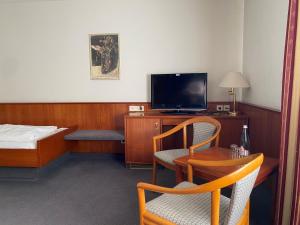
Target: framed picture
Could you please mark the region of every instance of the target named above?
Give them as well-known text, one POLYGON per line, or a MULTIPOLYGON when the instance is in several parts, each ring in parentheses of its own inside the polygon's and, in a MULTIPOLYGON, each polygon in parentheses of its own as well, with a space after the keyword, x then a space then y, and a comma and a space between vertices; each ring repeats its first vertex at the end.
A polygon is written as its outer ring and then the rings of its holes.
POLYGON ((90 55, 91 79, 119 79, 119 39, 118 34, 93 34, 89 36, 90 40, 90 55))

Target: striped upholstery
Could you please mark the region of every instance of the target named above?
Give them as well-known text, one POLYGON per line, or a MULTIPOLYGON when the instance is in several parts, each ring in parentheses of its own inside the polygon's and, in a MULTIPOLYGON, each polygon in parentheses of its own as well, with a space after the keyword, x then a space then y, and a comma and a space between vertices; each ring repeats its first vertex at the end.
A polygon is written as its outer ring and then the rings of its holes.
MULTIPOLYGON (((216 128, 213 124, 206 122, 200 122, 198 123, 194 123, 193 126, 193 145, 197 144, 206 140, 213 136, 216 130, 216 128)), ((206 149, 210 147, 211 143, 208 143, 208 144, 201 147, 196 150, 197 151, 206 149)))
MULTIPOLYGON (((202 194, 179 195, 169 194, 164 194, 153 200, 146 203, 146 209, 150 212, 156 215, 179 225, 207 225, 211 224, 211 193, 204 193, 202 194)), ((227 225, 236 225, 238 222, 249 198, 259 171, 259 168, 235 183, 230 199, 222 195, 220 199, 220 224, 227 225)), ((182 182, 174 188, 186 188, 196 186, 196 184, 186 182, 182 182)))
POLYGON ((188 149, 173 149, 171 150, 167 150, 159 151, 154 153, 155 156, 162 161, 166 162, 167 163, 175 166, 175 163, 172 161, 175 159, 189 154, 189 153, 188 149))
MULTIPOLYGON (((216 130, 216 128, 213 124, 206 122, 201 122, 197 123, 193 123, 193 145, 201 142, 206 140, 212 136, 213 136, 216 130)), ((173 161, 175 159, 189 154, 189 153, 188 149, 169 149, 171 150, 167 150, 159 151, 154 153, 155 157, 156 157, 162 161, 172 165, 175 165, 173 161)), ((194 151, 198 151, 206 149, 210 147, 210 143, 208 143, 208 144, 197 149, 194 151)))
POLYGON ((229 225, 233 225, 237 224, 238 221, 242 214, 247 202, 249 198, 257 177, 260 167, 236 183, 233 188, 232 193, 229 209, 228 210, 226 219, 224 224, 229 225))
MULTIPOLYGON (((211 216, 211 193, 206 193, 204 194, 180 195, 164 194, 157 198, 146 203, 146 209, 150 212, 161 217, 166 219, 176 224, 181 225, 209 225, 211 216)), ((220 219, 221 225, 224 221, 226 216, 226 212, 228 208, 230 203, 230 199, 224 196, 221 196, 220 213, 220 219)), ((195 184, 187 182, 183 182, 178 185, 174 188, 184 188, 196 186, 195 184)))

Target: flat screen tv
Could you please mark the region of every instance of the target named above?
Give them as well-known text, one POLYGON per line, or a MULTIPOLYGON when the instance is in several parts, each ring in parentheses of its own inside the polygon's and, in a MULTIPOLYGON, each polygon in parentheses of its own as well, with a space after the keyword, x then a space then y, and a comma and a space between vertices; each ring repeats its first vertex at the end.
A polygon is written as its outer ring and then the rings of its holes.
POLYGON ((207 73, 180 73, 176 74, 151 74, 151 105, 152 109, 169 111, 178 112, 183 111, 188 111, 192 112, 206 110, 207 108, 207 73))

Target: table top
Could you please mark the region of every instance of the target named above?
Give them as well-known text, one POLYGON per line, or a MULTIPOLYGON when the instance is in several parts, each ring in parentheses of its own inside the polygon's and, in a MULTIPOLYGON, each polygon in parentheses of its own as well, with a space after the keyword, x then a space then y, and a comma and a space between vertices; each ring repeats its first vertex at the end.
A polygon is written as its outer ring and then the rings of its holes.
MULTIPOLYGON (((188 159, 214 160, 216 161, 221 160, 225 160, 234 159, 233 155, 231 150, 229 149, 218 147, 214 147, 195 153, 191 156, 185 156, 175 159, 174 162, 178 167, 186 168, 188 159)), ((232 166, 230 167, 207 167, 197 168, 195 171, 195 175, 207 180, 213 180, 226 175, 232 172, 241 166, 232 166)), ((264 160, 259 172, 255 185, 256 186, 263 182, 270 175, 277 170, 278 166, 278 159, 268 157, 264 157, 264 160)))

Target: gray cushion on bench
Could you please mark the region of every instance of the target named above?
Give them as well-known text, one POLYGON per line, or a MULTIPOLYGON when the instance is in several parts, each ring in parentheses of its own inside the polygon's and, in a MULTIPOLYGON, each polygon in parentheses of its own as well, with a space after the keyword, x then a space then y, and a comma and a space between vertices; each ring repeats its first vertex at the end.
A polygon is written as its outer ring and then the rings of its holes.
POLYGON ((124 139, 124 132, 120 130, 78 130, 74 132, 69 134, 64 137, 65 140, 100 140, 98 141, 107 140, 118 140, 123 141, 124 139))

